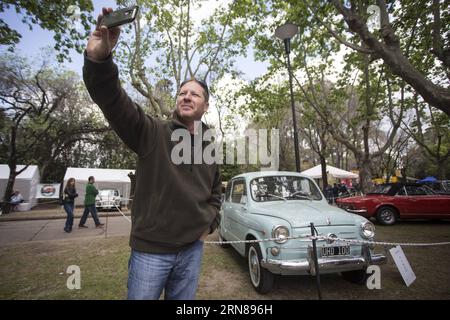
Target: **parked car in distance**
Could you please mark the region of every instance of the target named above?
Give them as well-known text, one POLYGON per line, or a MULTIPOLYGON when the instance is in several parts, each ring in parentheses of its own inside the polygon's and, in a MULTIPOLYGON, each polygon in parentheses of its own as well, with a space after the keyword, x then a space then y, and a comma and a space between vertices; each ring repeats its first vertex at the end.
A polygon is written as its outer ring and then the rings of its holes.
POLYGON ((122 197, 117 189, 101 189, 96 197, 96 207, 98 211, 100 211, 104 209, 116 209, 117 206, 120 210, 122 207, 122 197))
POLYGON ((339 199, 336 202, 339 207, 349 212, 358 214, 367 218, 375 217, 380 224, 388 225, 392 225, 400 219, 439 219, 450 218, 450 195, 438 194, 428 187, 418 184, 406 183, 396 183, 392 184, 383 184, 376 187, 374 191, 363 196, 361 196, 339 199))
MULTIPOLYGON (((233 248, 247 259, 251 283, 258 292, 265 293, 272 289, 274 274, 287 275, 316 275, 313 257, 312 241, 303 239, 286 239, 290 237, 311 236, 310 223, 314 223, 315 228, 319 236, 328 236, 348 239, 373 240, 375 235, 374 225, 363 217, 349 213, 328 204, 325 198, 313 180, 296 172, 284 172, 264 171, 243 174, 233 177, 228 184, 220 212, 221 218, 219 229, 219 238, 224 241, 260 240, 252 243, 232 243, 233 248), (274 238, 278 240, 265 241, 274 238)), ((345 279, 355 282, 365 282, 367 267, 371 264, 383 264, 386 258, 383 254, 373 254, 369 245, 348 245, 348 243, 330 240, 317 240, 317 253, 320 273, 341 273, 345 279)))

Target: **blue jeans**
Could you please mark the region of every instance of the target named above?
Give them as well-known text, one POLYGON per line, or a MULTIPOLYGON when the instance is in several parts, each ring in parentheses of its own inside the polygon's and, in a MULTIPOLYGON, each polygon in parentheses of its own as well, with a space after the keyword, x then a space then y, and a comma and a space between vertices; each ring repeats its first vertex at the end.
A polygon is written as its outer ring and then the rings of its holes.
POLYGON ((203 251, 203 241, 198 240, 184 250, 173 254, 156 254, 148 253, 132 250, 129 262, 128 291, 128 299, 133 300, 158 300, 164 288, 164 299, 169 300, 194 300, 197 288, 201 266, 201 262, 203 251))
POLYGON ((65 210, 67 214, 67 217, 65 225, 65 229, 72 229, 74 217, 73 211, 74 209, 74 203, 66 203, 65 201, 63 205, 65 210))
POLYGON ((98 226, 100 223, 97 213, 96 209, 95 204, 91 205, 87 205, 85 206, 83 214, 80 220, 79 225, 84 225, 90 212, 94 220, 96 226, 98 226))

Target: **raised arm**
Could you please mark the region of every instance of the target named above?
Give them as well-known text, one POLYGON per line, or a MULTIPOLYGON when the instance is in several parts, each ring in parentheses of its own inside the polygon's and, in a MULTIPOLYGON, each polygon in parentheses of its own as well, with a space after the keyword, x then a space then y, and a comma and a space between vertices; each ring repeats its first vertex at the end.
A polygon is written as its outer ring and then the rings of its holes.
POLYGON ((85 52, 85 59, 83 69, 83 78, 89 93, 92 99, 101 109, 111 126, 128 147, 139 155, 143 155, 152 150, 156 136, 156 120, 146 115, 138 105, 133 102, 121 86, 118 75, 118 70, 117 65, 113 63, 111 51, 118 42, 120 31, 118 27, 108 29, 107 27, 100 25, 103 15, 113 11, 111 8, 103 8, 102 13, 98 17, 96 28, 92 33, 88 41, 85 52))

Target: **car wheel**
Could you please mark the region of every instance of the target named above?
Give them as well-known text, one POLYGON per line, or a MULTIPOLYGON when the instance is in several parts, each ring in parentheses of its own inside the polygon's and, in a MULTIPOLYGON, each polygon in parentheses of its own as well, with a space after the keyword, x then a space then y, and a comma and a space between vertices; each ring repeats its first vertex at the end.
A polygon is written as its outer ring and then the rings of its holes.
MULTIPOLYGON (((221 242, 225 242, 227 241, 222 235, 220 231, 219 232, 219 241, 221 242)), ((220 247, 225 248, 227 248, 231 245, 222 243, 221 245, 220 243, 220 247)))
POLYGON ((366 274, 366 269, 362 269, 364 270, 358 270, 343 272, 341 272, 341 276, 346 280, 353 283, 360 284, 365 284, 367 280, 368 276, 367 272, 366 274))
POLYGON ((377 215, 377 220, 380 224, 387 225, 394 225, 397 219, 397 215, 396 210, 390 207, 383 207, 378 210, 377 215))
POLYGON ((249 246, 247 258, 248 258, 248 263, 250 278, 252 284, 255 289, 260 293, 268 293, 272 289, 274 278, 273 274, 267 270, 261 267, 260 263, 262 256, 259 245, 254 243, 249 246))

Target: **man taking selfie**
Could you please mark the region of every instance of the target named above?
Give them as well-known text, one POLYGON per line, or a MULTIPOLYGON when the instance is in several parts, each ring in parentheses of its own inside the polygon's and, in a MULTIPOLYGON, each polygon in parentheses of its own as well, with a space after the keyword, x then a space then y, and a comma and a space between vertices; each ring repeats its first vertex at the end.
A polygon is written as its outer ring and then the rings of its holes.
MULTIPOLYGON (((193 78, 182 83, 177 94, 176 106, 171 119, 164 120, 146 115, 140 107, 134 103, 120 85, 117 66, 113 63, 112 52, 119 38, 120 31, 118 27, 109 28, 99 25, 102 17, 112 12, 111 8, 104 8, 98 18, 99 23, 87 42, 83 72, 84 81, 92 99, 101 109, 111 126, 128 147, 137 153, 136 187, 132 212, 132 225, 130 238, 131 254, 129 262, 128 291, 128 299, 158 299, 164 289, 164 299, 194 299, 200 271, 204 239, 217 228, 220 220, 219 212, 220 204, 221 181, 218 164, 200 164, 188 163, 174 164, 171 159, 171 151, 177 142, 171 140, 172 131, 179 129, 187 130, 192 139, 195 134, 194 122, 199 121, 208 109, 209 92, 206 84, 193 78)), ((203 132, 208 128, 202 122, 203 132)))

